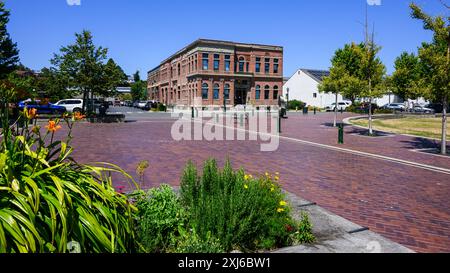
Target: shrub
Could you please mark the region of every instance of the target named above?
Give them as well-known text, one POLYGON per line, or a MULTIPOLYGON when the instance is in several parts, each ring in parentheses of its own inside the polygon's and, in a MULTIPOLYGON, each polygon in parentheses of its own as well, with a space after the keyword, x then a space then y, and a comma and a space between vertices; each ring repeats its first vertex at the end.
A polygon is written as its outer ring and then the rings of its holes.
POLYGON ((65 116, 64 122, 69 129, 67 141, 54 141, 55 134, 61 127, 59 120, 49 121, 45 135, 41 134, 41 129, 35 125, 32 129, 28 129, 36 115, 33 109, 25 109, 21 118, 25 120, 25 126, 18 132, 14 132, 8 125, 8 115, 2 112, 3 136, 0 146, 0 253, 68 252, 68 246, 72 242, 80 243, 80 252, 90 253, 117 252, 123 253, 133 252, 135 239, 133 216, 135 209, 128 201, 127 197, 116 192, 112 185, 112 179, 104 173, 121 172, 132 181, 131 177, 115 166, 108 164, 101 166, 80 165, 69 158, 73 149, 69 146, 71 131, 75 121, 84 117, 78 115, 73 117, 65 116))
POLYGON ((295 226, 295 231, 292 235, 292 240, 294 244, 310 244, 314 242, 316 240, 312 230, 312 225, 310 221, 309 217, 306 213, 302 213, 300 222, 295 226))
POLYGON ((205 163, 202 176, 198 175, 196 168, 190 161, 185 169, 181 184, 181 200, 186 207, 191 224, 203 241, 207 241, 209 236, 219 239, 226 252, 235 249, 249 252, 261 249, 269 249, 289 245, 290 241, 290 232, 286 227, 293 224, 288 204, 284 201, 285 197, 276 181, 278 177, 273 178, 269 174, 257 179, 245 174, 243 170, 235 172, 228 161, 223 170, 219 170, 214 160, 210 160, 205 163))
POLYGON ((158 107, 158 111, 163 112, 165 112, 167 108, 167 106, 163 104, 159 104, 158 107))
POLYGON ((212 237, 211 233, 207 234, 206 241, 200 238, 195 230, 187 231, 183 229, 180 229, 180 237, 173 237, 174 241, 173 245, 177 246, 176 247, 174 253, 196 253, 205 254, 224 253, 225 251, 222 245, 218 239, 212 237))
POLYGON ((296 110, 296 109, 300 110, 304 108, 306 104, 303 102, 296 100, 291 100, 288 102, 288 106, 289 110, 296 110))
POLYGON ((140 192, 134 196, 136 196, 136 205, 139 211, 137 219, 138 223, 137 231, 139 240, 145 252, 158 253, 166 252, 172 248, 172 238, 178 236, 178 230, 184 226, 186 221, 185 214, 178 197, 171 187, 163 184, 160 188, 152 189, 146 193, 140 192))

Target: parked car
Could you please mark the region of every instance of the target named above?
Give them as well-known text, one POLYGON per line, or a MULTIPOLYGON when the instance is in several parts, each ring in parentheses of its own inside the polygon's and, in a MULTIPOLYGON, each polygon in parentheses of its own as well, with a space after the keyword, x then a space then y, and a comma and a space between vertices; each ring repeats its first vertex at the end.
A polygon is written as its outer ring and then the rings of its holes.
POLYGON ((148 102, 149 101, 138 101, 137 103, 137 107, 135 108, 143 109, 144 109, 144 108, 148 102))
POLYGON ((27 100, 25 101, 19 102, 18 106, 19 110, 23 111, 23 110, 26 106, 29 110, 30 109, 32 108, 37 110, 37 114, 62 114, 66 112, 66 108, 63 106, 61 106, 38 100, 27 100))
POLYGON ((67 100, 62 100, 58 101, 55 105, 61 106, 65 107, 67 112, 72 113, 78 112, 82 112, 83 106, 83 100, 81 99, 65 99, 67 100))
POLYGON ((435 113, 435 110, 430 108, 425 108, 427 107, 417 105, 417 106, 414 107, 413 110, 414 113, 433 114, 435 113))
POLYGON ((155 100, 151 101, 148 101, 144 107, 142 109, 146 111, 150 111, 151 109, 155 109, 159 106, 158 105, 157 101, 153 101, 155 100))
MULTIPOLYGON (((337 110, 340 111, 345 111, 351 106, 351 102, 343 101, 342 102, 338 102, 337 110)), ((336 107, 336 103, 332 103, 331 105, 325 107, 325 110, 329 112, 330 111, 335 111, 336 107)))
POLYGON ((390 103, 392 104, 387 104, 382 107, 381 109, 388 110, 390 110, 404 112, 406 109, 405 105, 400 103, 390 103))
MULTIPOLYGON (((357 110, 367 113, 369 112, 369 108, 370 104, 368 103, 362 103, 358 108, 357 106, 357 110)), ((377 104, 373 103, 372 104, 372 115, 377 109, 378 111, 379 107, 377 104)))
POLYGON ((113 107, 118 107, 122 106, 122 102, 119 100, 115 100, 113 104, 115 106, 113 107))
MULTIPOLYGON (((426 105, 425 108, 433 109, 435 112, 436 113, 442 113, 443 111, 443 105, 439 103, 433 103, 426 105)), ((447 109, 447 113, 450 113, 450 103, 447 109)))

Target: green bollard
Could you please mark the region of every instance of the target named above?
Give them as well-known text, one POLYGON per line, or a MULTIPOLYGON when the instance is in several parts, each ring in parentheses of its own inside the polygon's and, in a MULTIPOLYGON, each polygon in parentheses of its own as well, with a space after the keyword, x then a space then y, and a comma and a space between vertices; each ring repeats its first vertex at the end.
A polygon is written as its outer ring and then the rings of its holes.
POLYGON ((344 144, 344 125, 342 122, 340 125, 339 123, 338 132, 338 144, 344 144))
POLYGON ((194 107, 191 107, 191 116, 193 120, 195 118, 194 107))

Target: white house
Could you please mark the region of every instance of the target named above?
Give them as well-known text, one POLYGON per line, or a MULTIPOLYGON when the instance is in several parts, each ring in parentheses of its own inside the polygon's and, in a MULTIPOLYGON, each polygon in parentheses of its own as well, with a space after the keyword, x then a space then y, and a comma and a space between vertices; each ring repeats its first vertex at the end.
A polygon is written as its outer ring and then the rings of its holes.
MULTIPOLYGON (((319 70, 304 69, 300 69, 288 80, 287 80, 283 87, 283 96, 288 98, 290 100, 297 100, 301 101, 305 103, 309 106, 324 108, 330 105, 336 101, 335 94, 331 93, 319 93, 318 86, 322 81, 324 77, 329 76, 329 71, 319 70)), ((343 99, 342 95, 338 95, 338 101, 342 101, 343 99)))
MULTIPOLYGON (((330 105, 336 101, 335 93, 320 93, 317 86, 322 82, 323 78, 329 76, 329 71, 321 70, 303 69, 299 69, 292 77, 285 81, 283 88, 283 96, 288 98, 290 100, 299 100, 310 106, 324 108, 330 105)), ((394 94, 393 93, 389 93, 380 98, 375 99, 374 103, 381 107, 389 103, 403 103, 403 100, 394 94)), ((338 96, 338 101, 346 100, 340 93, 338 96)), ((424 100, 420 100, 421 103, 424 100)))

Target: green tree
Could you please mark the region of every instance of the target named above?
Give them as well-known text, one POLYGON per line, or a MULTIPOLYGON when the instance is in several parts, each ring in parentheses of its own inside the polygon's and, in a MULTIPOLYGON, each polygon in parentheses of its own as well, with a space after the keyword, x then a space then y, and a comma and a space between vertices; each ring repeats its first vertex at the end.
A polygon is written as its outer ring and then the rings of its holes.
POLYGON ((16 43, 13 43, 7 30, 7 25, 9 21, 10 11, 6 9, 4 1, 0 1, 0 79, 5 79, 9 74, 15 70, 17 65, 19 61, 19 52, 16 43))
MULTIPOLYGON (((350 98, 353 102, 358 98, 363 99, 367 99, 369 103, 369 133, 373 134, 372 123, 372 111, 371 107, 373 99, 382 96, 386 88, 384 80, 386 69, 377 55, 380 49, 374 44, 373 39, 361 44, 352 43, 345 45, 344 48, 337 50, 331 61, 332 65, 329 76, 325 77, 318 89, 322 92, 332 92, 336 94, 336 104, 339 92, 345 97, 350 98)), ((335 112, 335 119, 334 124, 336 127, 337 117, 337 106, 335 112)))
POLYGON ((116 64, 116 63, 113 59, 109 59, 105 66, 103 71, 104 75, 104 83, 103 92, 99 93, 100 95, 109 96, 117 95, 116 91, 117 87, 122 86, 127 79, 126 75, 120 66, 116 64))
POLYGON ((76 34, 76 42, 71 45, 60 48, 60 54, 55 54, 51 62, 57 68, 58 76, 68 79, 68 88, 71 89, 77 90, 83 94, 84 103, 83 104, 83 112, 86 112, 86 103, 89 97, 93 98, 95 94, 104 94, 105 82, 104 63, 107 58, 108 49, 101 47, 96 47, 93 41, 93 37, 90 31, 84 30, 81 34, 76 34))
POLYGON ((35 76, 33 75, 20 75, 16 72, 15 72, 8 74, 7 80, 12 88, 14 88, 14 89, 16 93, 16 98, 17 100, 21 100, 31 98, 36 98, 38 94, 37 95, 36 84, 37 80, 35 76))
POLYGON ((417 85, 420 81, 424 72, 419 57, 412 53, 411 54, 404 52, 396 59, 395 64, 395 70, 393 74, 389 80, 389 86, 395 94, 404 100, 412 99, 416 99, 420 97, 425 97, 426 95, 417 85))
MULTIPOLYGON (((356 98, 357 92, 361 89, 360 82, 356 76, 351 76, 350 73, 346 68, 345 64, 339 62, 335 62, 336 64, 331 67, 329 76, 324 78, 322 82, 319 86, 319 92, 331 92, 335 94, 336 98, 335 102, 338 106, 338 97, 339 93, 343 94, 346 97, 351 97, 353 102, 356 98)), ((333 126, 336 127, 337 123, 338 107, 335 107, 334 112, 335 112, 333 126)))
POLYGON ((369 134, 372 135, 373 131, 372 103, 374 99, 381 97, 385 94, 387 89, 386 82, 386 68, 379 58, 377 56, 381 48, 376 45, 372 35, 372 39, 367 41, 363 50, 362 57, 361 69, 360 74, 361 75, 360 79, 362 83, 362 88, 359 97, 368 100, 369 106, 368 112, 369 118, 369 134))
POLYGON ((433 32, 433 40, 429 43, 423 43, 419 50, 418 56, 424 68, 421 79, 417 84, 424 92, 428 94, 428 97, 436 101, 440 101, 443 105, 442 126, 442 134, 441 151, 443 155, 447 153, 446 145, 447 127, 447 109, 450 97, 450 17, 434 16, 427 15, 417 4, 410 4, 412 18, 420 20, 423 22, 424 29, 429 30, 433 32))
POLYGON ((45 97, 49 99, 54 102, 59 100, 64 99, 70 98, 76 95, 76 94, 80 92, 76 89, 70 87, 70 80, 67 74, 60 73, 54 68, 43 68, 39 77, 36 84, 36 89, 45 94, 45 97))
POLYGON ((144 81, 142 81, 138 70, 133 76, 135 81, 131 86, 131 94, 134 101, 139 100, 146 100, 148 96, 147 93, 147 83, 144 81))

